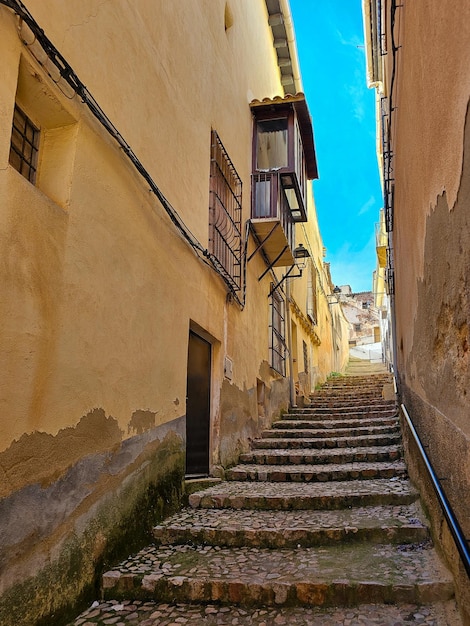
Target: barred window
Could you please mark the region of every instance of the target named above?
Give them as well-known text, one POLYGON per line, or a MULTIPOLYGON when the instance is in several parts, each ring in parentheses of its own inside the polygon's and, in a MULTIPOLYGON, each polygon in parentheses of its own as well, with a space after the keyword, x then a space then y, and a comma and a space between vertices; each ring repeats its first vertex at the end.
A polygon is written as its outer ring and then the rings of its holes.
POLYGON ((286 364, 285 366, 286 356, 285 325, 285 303, 281 296, 275 290, 271 296, 270 306, 271 306, 270 344, 270 364, 272 368, 282 375, 286 376, 286 364))
POLYGON ((36 176, 40 131, 17 105, 15 105, 10 150, 9 161, 12 166, 27 179, 34 184, 36 180, 36 176))
POLYGON ((317 275, 315 266, 311 258, 308 261, 308 275, 307 298, 307 302, 306 307, 307 315, 311 322, 316 325, 318 317, 317 314, 317 275))
POLYGON ((242 183, 216 131, 212 130, 211 139, 210 199, 209 216, 209 247, 211 252, 220 264, 221 268, 235 292, 241 289, 242 243, 241 229, 242 209, 242 183))

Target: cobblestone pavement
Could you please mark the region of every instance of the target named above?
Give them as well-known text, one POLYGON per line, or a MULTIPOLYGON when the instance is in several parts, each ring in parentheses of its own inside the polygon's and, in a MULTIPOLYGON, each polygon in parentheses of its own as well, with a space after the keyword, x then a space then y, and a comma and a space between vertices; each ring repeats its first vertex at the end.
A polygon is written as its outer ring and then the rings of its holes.
POLYGON ((424 516, 421 508, 416 502, 406 506, 397 505, 388 507, 378 506, 350 508, 346 510, 304 511, 280 511, 276 512, 253 509, 244 511, 233 509, 186 509, 163 522, 158 528, 166 526, 179 526, 184 527, 189 522, 194 526, 218 528, 248 528, 255 530, 270 528, 276 528, 283 531, 288 528, 309 529, 318 527, 327 528, 336 528, 343 524, 351 527, 363 525, 370 528, 378 521, 385 524, 390 521, 401 524, 424 525, 424 516))
POLYGON ((391 383, 386 373, 367 378, 333 378, 312 399, 312 407, 291 411, 253 443, 252 451, 241 455, 239 464, 227 471, 225 480, 189 494, 189 506, 153 529, 156 541, 103 575, 103 602, 95 603, 69 626, 115 625, 120 626, 177 626, 181 624, 235 626, 405 626, 410 625, 461 626, 453 598, 453 580, 433 548, 417 491, 411 486, 402 457, 399 427, 393 401, 382 401, 382 385, 391 383))
POLYGON ((382 503, 391 504, 410 503, 416 500, 417 494, 408 480, 395 477, 391 479, 373 479, 361 481, 333 481, 322 483, 283 483, 228 481, 220 483, 204 491, 191 494, 189 500, 192 507, 214 508, 229 507, 237 509, 243 508, 256 509, 305 509, 328 510, 368 504, 374 505, 382 503))
POLYGON ((114 601, 95 603, 69 626, 77 626, 113 625, 118 626, 181 626, 187 624, 191 626, 420 626, 457 626, 460 622, 454 602, 438 603, 425 607, 414 604, 405 604, 400 606, 366 605, 350 608, 335 608, 327 611, 313 608, 297 609, 293 608, 245 609, 236 606, 224 607, 215 605, 197 606, 185 604, 158 604, 154 602, 126 601, 121 602, 114 601))
POLYGON ((291 584, 313 580, 318 581, 359 583, 363 582, 380 583, 386 580, 388 586, 398 583, 410 583, 416 585, 423 582, 436 581, 443 585, 447 581, 451 581, 450 575, 437 558, 430 542, 425 542, 418 544, 391 545, 387 544, 343 544, 310 548, 277 550, 241 547, 234 550, 217 546, 172 545, 168 546, 149 546, 123 563, 110 573, 131 574, 146 576, 157 573, 161 576, 203 580, 241 581, 248 578, 249 583, 262 585, 268 581, 287 581, 291 584))

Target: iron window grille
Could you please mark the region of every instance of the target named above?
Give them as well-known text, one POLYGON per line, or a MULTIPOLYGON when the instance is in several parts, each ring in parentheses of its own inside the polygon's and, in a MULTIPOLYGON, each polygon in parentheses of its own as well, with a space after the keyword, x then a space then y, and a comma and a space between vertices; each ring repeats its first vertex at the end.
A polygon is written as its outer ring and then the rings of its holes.
POLYGON ((306 305, 307 316, 313 325, 317 325, 317 278, 316 269, 312 259, 308 259, 308 273, 307 296, 307 307, 306 305))
POLYGON ((242 182, 235 169, 216 131, 212 130, 211 138, 210 200, 209 215, 209 245, 211 253, 215 256, 225 271, 235 291, 241 290, 242 244, 241 226, 242 214, 242 182))
POLYGON ((269 354, 270 352, 270 364, 273 369, 283 376, 286 376, 286 354, 287 350, 285 336, 285 303, 283 299, 277 291, 272 291, 270 302, 271 310, 270 339, 269 354))
POLYGON ((304 370, 305 374, 309 374, 309 365, 308 352, 308 348, 307 344, 304 339, 302 342, 303 350, 304 370))
POLYGON ((386 285, 386 290, 388 295, 395 295, 395 278, 394 259, 393 248, 389 247, 387 249, 387 261, 385 273, 386 285))
POLYGON ((14 168, 33 184, 35 183, 37 167, 40 131, 17 105, 15 105, 11 139, 9 162, 14 168))

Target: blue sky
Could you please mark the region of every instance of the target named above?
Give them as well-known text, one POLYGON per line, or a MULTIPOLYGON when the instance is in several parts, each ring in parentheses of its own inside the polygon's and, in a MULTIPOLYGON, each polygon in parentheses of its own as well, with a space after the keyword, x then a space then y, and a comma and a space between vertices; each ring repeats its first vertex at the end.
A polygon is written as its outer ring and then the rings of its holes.
POLYGON ((376 155, 374 90, 367 88, 361 0, 289 0, 293 17, 304 88, 313 122, 317 157, 320 177, 314 184, 314 192, 321 233, 327 252, 326 260, 330 262, 333 282, 338 285, 349 284, 355 292, 372 290, 372 273, 375 268, 375 245, 374 224, 378 221, 379 211, 383 204, 376 155))

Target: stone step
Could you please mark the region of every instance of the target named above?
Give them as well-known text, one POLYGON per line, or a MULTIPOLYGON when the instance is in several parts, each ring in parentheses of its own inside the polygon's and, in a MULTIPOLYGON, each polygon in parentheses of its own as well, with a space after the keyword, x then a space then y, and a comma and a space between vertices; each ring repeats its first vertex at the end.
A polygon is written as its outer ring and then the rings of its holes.
POLYGON ((366 387, 371 387, 389 382, 392 380, 392 376, 384 375, 369 377, 365 376, 356 376, 352 377, 344 376, 336 378, 328 378, 321 386, 321 388, 332 386, 345 386, 356 387, 360 389, 366 387))
POLYGON ((358 375, 351 377, 351 376, 329 377, 323 386, 356 386, 360 388, 374 385, 386 382, 392 382, 393 379, 391 374, 387 373, 382 373, 378 374, 372 374, 358 375))
POLYGON ((221 508, 272 510, 336 510, 345 508, 384 505, 398 505, 409 504, 417 500, 418 494, 409 481, 403 478, 394 478, 390 479, 382 479, 335 481, 329 483, 317 482, 302 483, 284 482, 275 483, 267 482, 227 481, 203 491, 194 493, 189 496, 189 505, 194 508, 221 508))
POLYGON ((257 510, 245 511, 229 509, 186 509, 166 520, 154 528, 153 533, 156 542, 160 544, 182 544, 187 543, 236 547, 287 548, 311 547, 317 545, 333 545, 339 542, 362 542, 383 543, 388 542, 398 544, 423 542, 429 538, 429 532, 419 503, 404 506, 382 506, 331 511, 269 511, 257 510))
POLYGON ((298 407, 293 407, 297 410, 308 410, 317 407, 323 408, 328 407, 355 406, 360 405, 364 406, 375 405, 380 405, 385 404, 381 394, 373 397, 369 396, 365 397, 359 397, 355 394, 344 396, 324 396, 318 397, 314 396, 310 399, 307 399, 307 403, 305 405, 298 407))
POLYGON ((339 396, 345 395, 370 396, 381 396, 385 383, 374 385, 370 387, 350 386, 343 387, 327 385, 315 391, 311 394, 312 399, 318 396, 338 395, 339 396))
POLYGON ((378 394, 382 392, 384 386, 391 384, 389 381, 380 381, 373 384, 367 384, 367 385, 343 383, 338 384, 326 383, 319 389, 313 392, 312 395, 333 393, 342 394, 356 394, 360 396, 370 394, 378 394))
POLYGON ((400 546, 385 544, 351 544, 293 549, 229 548, 187 545, 150 546, 103 575, 103 599, 113 598, 155 599, 166 602, 204 603, 212 602, 250 606, 347 606, 370 602, 375 603, 417 602, 428 603, 452 599, 454 592, 452 578, 440 561, 429 543, 400 546))
POLYGON ((395 402, 382 400, 383 385, 392 381, 389 374, 350 378, 332 377, 321 391, 314 394, 309 407, 292 409, 252 444, 252 450, 240 456, 239 465, 226 470, 226 480, 214 484, 186 482, 189 506, 153 528, 155 543, 103 575, 103 602, 94 604, 73 626, 104 624, 156 626, 186 624, 206 624, 210 626, 306 626, 371 625, 396 626, 413 622, 427 626, 445 626, 458 621, 452 577, 434 551, 419 496, 407 478, 406 467, 401 458, 400 432, 395 402))
POLYGON ((354 393, 358 395, 363 395, 381 393, 385 385, 391 384, 390 381, 381 381, 371 384, 363 385, 355 384, 334 384, 326 383, 310 394, 313 396, 331 393, 354 393))
POLYGON ((341 394, 329 392, 328 394, 314 395, 309 398, 313 405, 317 402, 320 404, 324 403, 328 404, 335 403, 341 404, 346 403, 361 403, 365 405, 372 403, 384 403, 383 394, 381 390, 380 393, 368 394, 346 393, 341 394))
POLYGON ((288 421, 296 420, 300 421, 304 420, 313 421, 324 421, 328 423, 333 422, 336 420, 359 420, 385 418, 393 418, 398 419, 397 411, 394 409, 390 410, 367 410, 359 411, 355 410, 349 411, 334 411, 316 412, 316 411, 301 413, 290 412, 283 415, 281 421, 288 421))
POLYGON ((73 622, 68 626, 101 626, 105 624, 117 624, 121 626, 133 626, 140 624, 147 626, 201 626, 266 626, 335 626, 346 624, 366 626, 385 626, 411 624, 418 626, 447 626, 459 623, 457 609, 454 601, 424 605, 420 604, 381 605, 375 604, 361 605, 357 607, 323 609, 312 607, 286 607, 246 608, 233 605, 225 606, 214 603, 204 604, 179 604, 159 603, 154 601, 128 600, 121 602, 113 600, 105 602, 95 602, 73 622))
POLYGON ((390 402, 385 402, 382 400, 376 399, 378 400, 365 402, 361 401, 346 400, 344 401, 332 401, 311 402, 309 406, 305 407, 297 407, 290 411, 298 414, 309 413, 334 412, 348 412, 355 409, 366 410, 396 409, 396 404, 394 401, 390 402))
POLYGON ((315 393, 322 393, 330 391, 336 391, 355 392, 359 394, 375 392, 382 389, 385 384, 389 384, 392 382, 388 380, 379 380, 367 383, 362 382, 359 380, 343 379, 342 381, 336 382, 327 382, 322 385, 320 389, 315 391, 315 393))
POLYGON ((368 461, 380 462, 387 461, 394 461, 402 457, 402 450, 401 446, 394 446, 381 446, 383 447, 372 446, 349 448, 336 448, 332 450, 323 450, 299 449, 295 450, 281 449, 276 449, 268 451, 253 451, 240 455, 239 461, 241 465, 245 463, 251 464, 272 465, 295 464, 328 464, 332 463, 337 464, 352 463, 368 461))
MULTIPOLYGON (((401 439, 398 429, 395 433, 375 435, 349 436, 343 437, 287 438, 274 437, 262 439, 257 439, 252 441, 252 448, 256 450, 267 449, 298 449, 302 448, 309 449, 330 449, 360 446, 372 446, 393 445, 399 443, 401 439)), ((286 431, 287 435, 291 434, 290 431, 286 431)))
POLYGON ((395 401, 385 401, 381 398, 376 399, 373 401, 368 400, 364 402, 362 399, 358 399, 348 399, 341 401, 333 401, 325 399, 316 403, 314 402, 307 406, 301 407, 294 407, 291 411, 299 413, 318 412, 332 410, 344 411, 347 406, 351 408, 359 408, 376 410, 380 408, 387 409, 397 408, 395 401))
POLYGON ((335 464, 275 465, 265 465, 245 464, 236 466, 226 471, 226 480, 231 481, 255 481, 280 482, 316 482, 358 480, 367 480, 373 478, 390 478, 406 476, 406 464, 400 460, 390 462, 366 462, 335 464))
POLYGON ((380 417, 374 418, 351 416, 350 418, 340 419, 320 420, 296 419, 286 420, 286 419, 275 422, 272 425, 274 429, 287 429, 296 428, 305 429, 313 426, 318 429, 333 429, 352 428, 372 426, 393 426, 397 424, 398 420, 396 416, 388 417, 380 417))
POLYGON ((330 438, 333 437, 352 437, 364 435, 377 435, 393 433, 399 433, 399 425, 388 425, 386 426, 370 426, 335 428, 322 429, 314 428, 296 428, 292 427, 283 429, 279 427, 268 430, 262 431, 261 438, 278 438, 308 438, 308 439, 320 437, 330 438))

